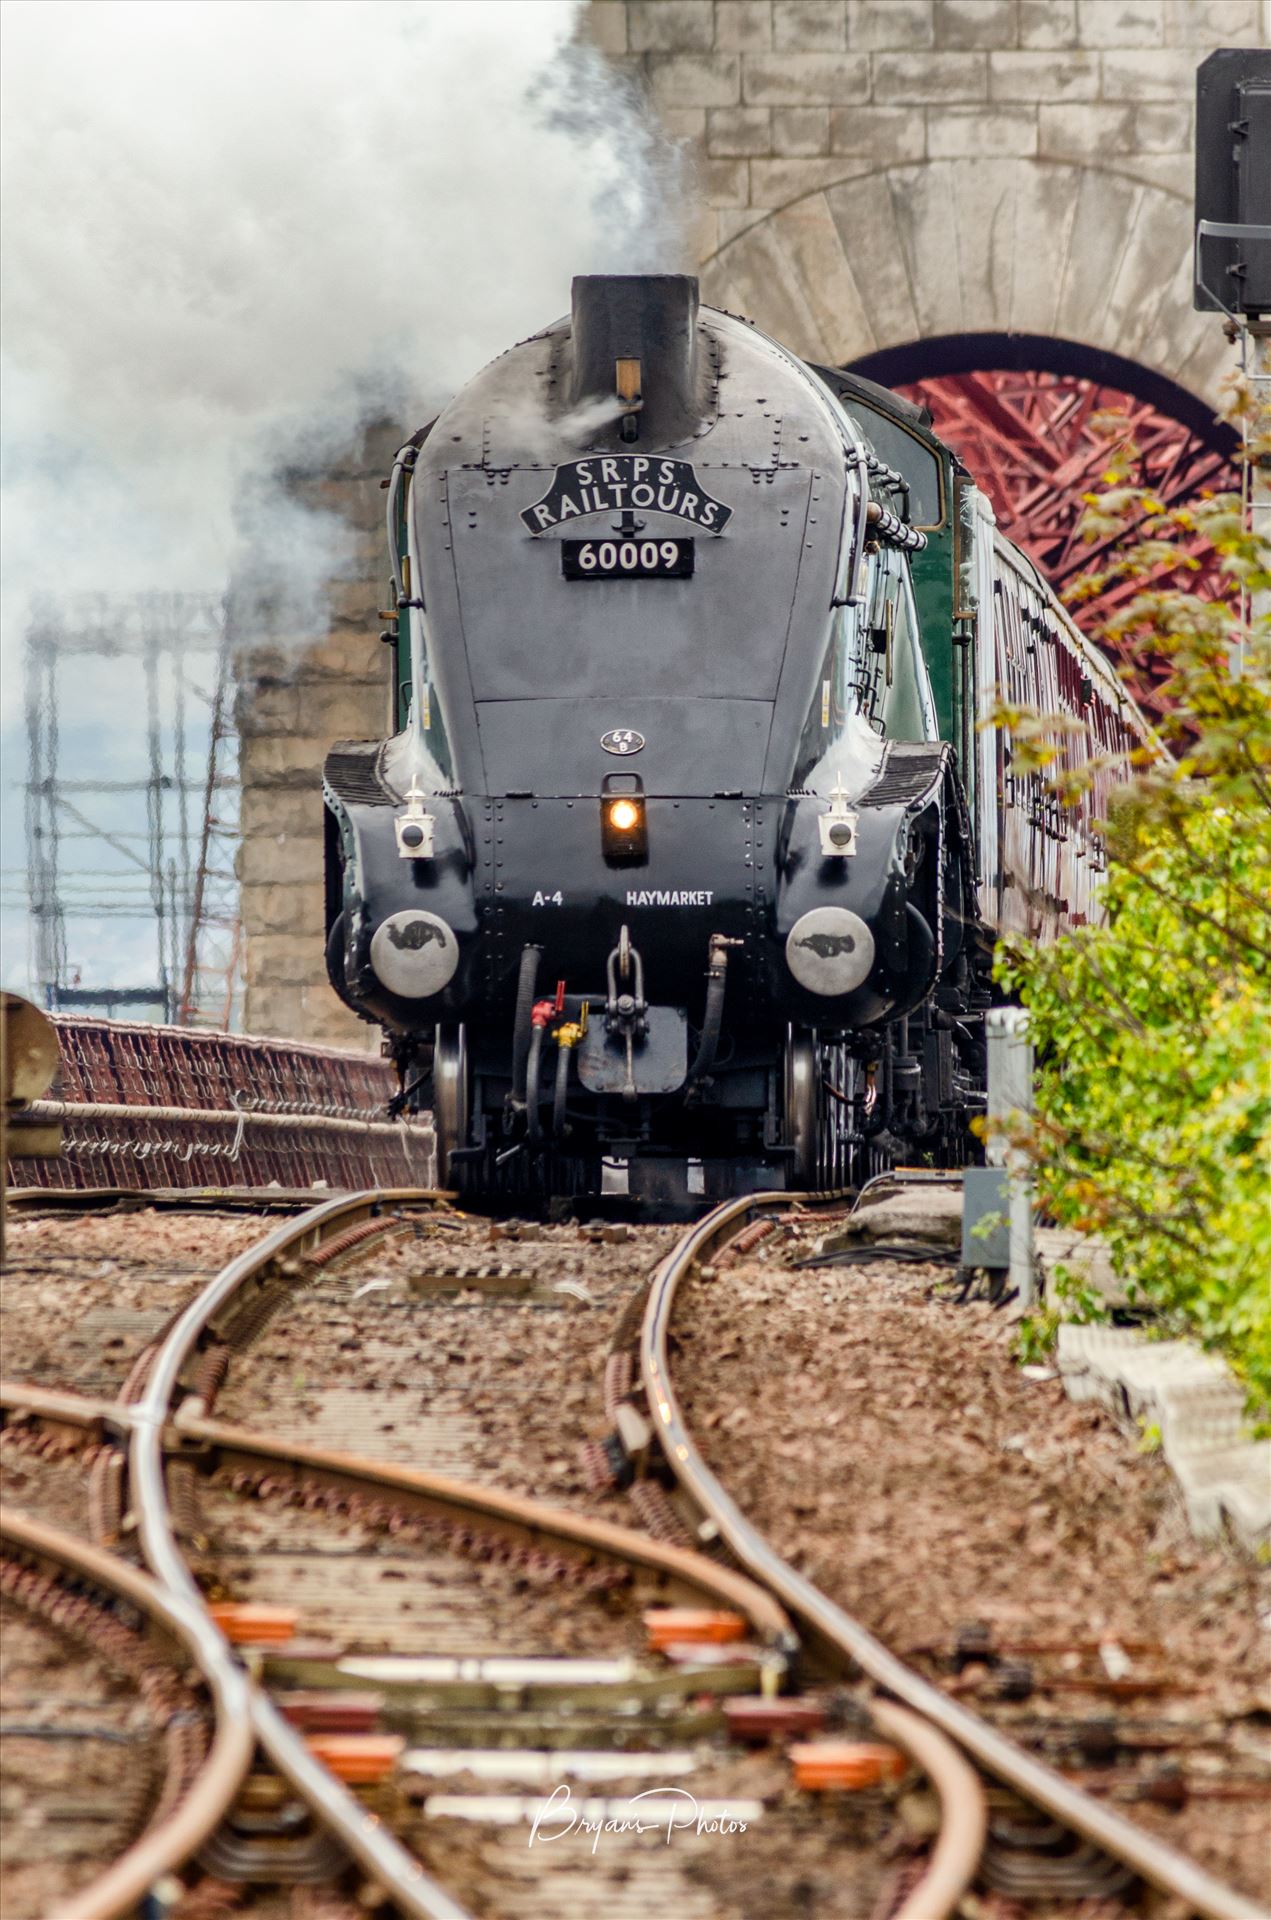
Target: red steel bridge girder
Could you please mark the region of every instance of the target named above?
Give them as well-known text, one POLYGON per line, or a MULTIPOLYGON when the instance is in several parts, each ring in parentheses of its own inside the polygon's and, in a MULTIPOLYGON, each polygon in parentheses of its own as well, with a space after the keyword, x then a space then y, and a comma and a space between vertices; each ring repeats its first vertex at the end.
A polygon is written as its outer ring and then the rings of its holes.
MULTIPOLYGON (((1239 478, 1227 455, 1173 416, 1121 389, 1071 375, 1017 369, 968 372, 905 383, 897 390, 930 409, 936 431, 953 446, 991 501, 1001 530, 1031 556, 1061 597, 1085 574, 1107 566, 1119 544, 1115 539, 1089 541, 1078 531, 1087 495, 1102 492, 1113 451, 1129 440, 1136 452, 1129 482, 1145 487, 1168 508, 1184 505, 1204 494, 1236 490, 1239 478)), ((1231 585, 1201 540, 1180 541, 1178 567, 1157 569, 1149 582, 1116 580, 1091 598, 1070 603, 1076 622, 1116 658, 1137 698, 1156 714, 1164 705, 1158 688, 1169 672, 1169 657, 1103 638, 1103 626, 1144 583, 1156 589, 1175 585, 1209 599, 1228 594, 1231 585), (1184 563, 1200 560, 1198 571, 1184 563)))

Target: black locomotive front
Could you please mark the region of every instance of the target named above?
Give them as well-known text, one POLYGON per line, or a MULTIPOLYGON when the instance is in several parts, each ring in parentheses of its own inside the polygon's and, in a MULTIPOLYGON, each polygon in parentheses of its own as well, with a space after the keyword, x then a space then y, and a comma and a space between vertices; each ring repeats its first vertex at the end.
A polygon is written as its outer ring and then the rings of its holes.
POLYGON ((969 899, 968 853, 949 750, 939 742, 903 564, 910 531, 848 416, 809 369, 741 321, 699 309, 695 281, 668 277, 575 281, 572 317, 499 358, 399 455, 390 492, 401 648, 409 650, 409 715, 392 739, 339 745, 326 763, 328 963, 338 993, 392 1035, 407 1101, 436 1109, 442 1177, 470 1189, 599 1190, 603 1160, 625 1161, 631 1188, 668 1198, 841 1179, 872 1126, 880 1030, 920 1006, 959 963, 969 899))

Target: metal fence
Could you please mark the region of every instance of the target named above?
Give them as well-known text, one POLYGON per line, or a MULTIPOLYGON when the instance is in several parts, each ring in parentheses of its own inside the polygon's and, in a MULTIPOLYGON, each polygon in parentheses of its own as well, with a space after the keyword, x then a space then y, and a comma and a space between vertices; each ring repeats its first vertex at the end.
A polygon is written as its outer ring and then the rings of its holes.
POLYGON ((434 1177, 433 1136, 429 1124, 388 1120, 387 1103, 398 1085, 390 1063, 372 1056, 248 1036, 63 1016, 54 1018, 62 1061, 48 1100, 35 1103, 41 1115, 61 1122, 64 1143, 61 1156, 16 1160, 9 1171, 12 1185, 53 1188, 266 1186, 351 1188, 424 1185, 434 1177))

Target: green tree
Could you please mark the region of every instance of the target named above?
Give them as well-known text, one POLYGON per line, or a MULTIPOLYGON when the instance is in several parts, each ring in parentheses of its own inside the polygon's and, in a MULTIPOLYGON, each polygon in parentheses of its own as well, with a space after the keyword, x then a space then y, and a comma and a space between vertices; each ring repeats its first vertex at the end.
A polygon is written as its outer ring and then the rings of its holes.
MULTIPOLYGON (((1113 575, 1138 584, 1108 635, 1168 656, 1170 716, 1161 729, 1168 755, 1135 752, 1108 812, 1106 918, 1046 948, 1010 938, 998 948, 997 978, 1028 1007, 1039 1058, 1037 1118, 1031 1142, 1041 1201, 1060 1222, 1101 1232, 1132 1296, 1160 1310, 1168 1327, 1191 1331, 1232 1360, 1258 1402, 1271 1406, 1271 611, 1271 547, 1251 535, 1239 496, 1214 497, 1171 512, 1134 481, 1134 449, 1127 444, 1112 453, 1102 494, 1088 498, 1084 529, 1089 540, 1123 536, 1114 558, 1075 592, 1098 592, 1113 575), (1229 592, 1209 601, 1167 581, 1194 565, 1197 538, 1217 553, 1229 592)), ((1014 717, 1016 756, 1046 767, 1057 760, 1054 716, 1014 717)), ((1271 422, 1264 413, 1249 438, 1249 460, 1271 461, 1271 422)), ((1069 801, 1087 776, 1058 776, 1053 785, 1069 801)), ((1251 413, 1249 396, 1236 394, 1235 407, 1251 413)))

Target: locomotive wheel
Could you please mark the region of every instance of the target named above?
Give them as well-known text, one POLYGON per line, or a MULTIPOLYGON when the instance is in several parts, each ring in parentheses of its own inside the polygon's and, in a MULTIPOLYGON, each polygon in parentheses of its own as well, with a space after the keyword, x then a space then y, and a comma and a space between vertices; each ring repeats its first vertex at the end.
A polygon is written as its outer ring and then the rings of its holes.
POLYGON ((453 1027, 437 1026, 433 1071, 434 1087, 434 1116, 438 1186, 453 1186, 463 1162, 455 1164, 452 1177, 451 1155, 455 1150, 468 1145, 471 1119, 471 1075, 465 1027, 461 1024, 453 1027))
POLYGON ((788 1028, 784 1055, 784 1111, 786 1144, 794 1150, 789 1163, 789 1184, 793 1189, 814 1190, 820 1185, 820 1138, 825 1101, 821 1080, 820 1049, 814 1035, 788 1028))

